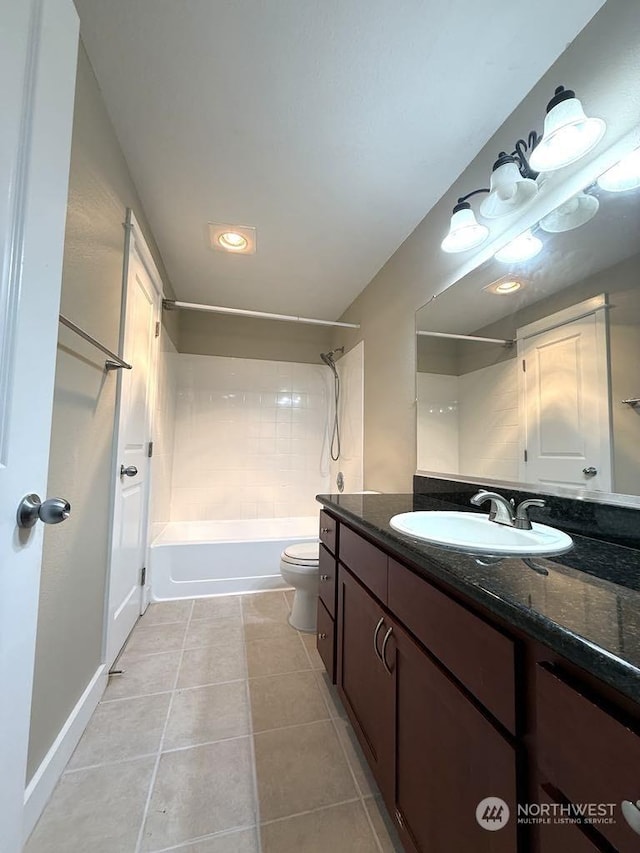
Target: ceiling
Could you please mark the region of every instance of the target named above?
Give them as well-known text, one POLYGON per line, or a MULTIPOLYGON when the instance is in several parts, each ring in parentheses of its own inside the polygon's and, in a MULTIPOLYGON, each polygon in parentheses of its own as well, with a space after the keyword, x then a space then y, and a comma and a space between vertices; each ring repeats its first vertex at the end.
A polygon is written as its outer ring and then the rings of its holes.
POLYGON ((357 296, 594 13, 603 0, 569 3, 541 0, 535 6, 535 20, 553 24, 532 26, 521 4, 492 0, 472 4, 466 0, 319 0, 113 0, 76 0, 84 43, 174 289, 179 299, 335 320, 357 296), (205 235, 208 221, 256 226, 258 251, 255 255, 229 255, 210 249, 205 235))

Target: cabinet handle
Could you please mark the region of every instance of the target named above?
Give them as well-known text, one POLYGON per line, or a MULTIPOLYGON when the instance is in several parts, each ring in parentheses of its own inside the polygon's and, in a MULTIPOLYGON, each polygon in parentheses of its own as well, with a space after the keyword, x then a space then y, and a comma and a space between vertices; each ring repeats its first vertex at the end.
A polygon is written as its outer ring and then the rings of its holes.
POLYGON ((378 659, 382 662, 383 660, 381 655, 378 649, 377 641, 379 632, 384 623, 384 617, 381 617, 376 626, 373 637, 373 641, 374 651, 378 659))
POLYGON ((323 632, 321 632, 317 635, 319 640, 323 640, 327 639, 327 634, 323 632))
POLYGON ((382 643, 381 656, 381 660, 388 674, 392 676, 392 671, 387 662, 386 655, 386 648, 393 631, 393 627, 389 627, 386 633, 382 643))
POLYGON ((326 527, 322 527, 324 528, 321 528, 321 533, 326 534, 330 533, 331 531, 331 529, 326 527))
POLYGON ((321 574, 320 577, 320 581, 328 581, 330 578, 330 576, 326 574, 321 574))

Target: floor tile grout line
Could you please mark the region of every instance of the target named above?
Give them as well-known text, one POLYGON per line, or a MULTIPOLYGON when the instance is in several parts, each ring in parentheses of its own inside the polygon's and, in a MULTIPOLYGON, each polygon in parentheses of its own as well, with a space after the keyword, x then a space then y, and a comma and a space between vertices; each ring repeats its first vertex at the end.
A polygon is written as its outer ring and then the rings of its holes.
MULTIPOLYGON (((255 806, 255 812, 257 828, 256 831, 256 837, 258 853, 262 853, 262 842, 260 828, 260 804, 257 769, 255 737, 254 731, 253 716, 249 678, 249 670, 246 635, 243 629, 243 650, 245 666, 245 670, 247 674, 246 685, 246 693, 248 705, 250 738, 250 754, 252 770, 252 783, 255 806)), ((243 600, 241 597, 240 604, 241 616, 243 627, 245 623, 245 610, 243 600)))
MULTIPOLYGON (((133 694, 129 696, 118 697, 113 699, 102 700, 100 704, 109 704, 128 701, 128 700, 144 698, 151 696, 163 695, 174 692, 178 692, 225 685, 243 682, 247 680, 246 678, 237 678, 223 681, 208 682, 203 684, 184 686, 179 686, 175 688, 169 688, 165 690, 160 690, 147 693, 137 694, 133 694)), ((304 670, 300 672, 306 672, 309 670, 304 670)))
POLYGON ((233 827, 232 828, 189 839, 176 845, 160 848, 149 852, 152 853, 178 853, 190 846, 211 840, 232 836, 241 832, 253 830, 259 832, 259 824, 252 824, 252 825, 233 827))
POLYGON ((164 741, 168 727, 174 700, 176 693, 185 649, 186 639, 194 607, 194 600, 192 600, 190 610, 183 637, 183 643, 179 662, 174 681, 173 690, 170 697, 165 722, 160 739, 157 752, 156 759, 152 772, 146 799, 142 815, 141 823, 135 847, 135 853, 140 853, 143 844, 144 836, 144 831, 157 779, 164 741))
POLYGON ((357 796, 333 803, 326 804, 315 808, 263 821, 259 826, 266 826, 317 813, 344 805, 352 804, 361 802, 361 798, 357 796))

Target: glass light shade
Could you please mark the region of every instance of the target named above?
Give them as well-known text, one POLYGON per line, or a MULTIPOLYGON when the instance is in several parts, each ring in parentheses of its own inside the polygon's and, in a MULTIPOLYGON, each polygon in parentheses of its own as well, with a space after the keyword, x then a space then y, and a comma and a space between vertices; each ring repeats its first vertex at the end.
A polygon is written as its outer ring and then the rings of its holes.
POLYGON ((529 159, 531 168, 539 172, 553 171, 575 162, 595 147, 602 138, 606 129, 606 123, 600 118, 587 118, 579 99, 574 97, 559 101, 546 115, 542 139, 534 149, 529 159))
POLYGON ((530 229, 519 235, 497 252, 495 253, 494 258, 501 263, 514 263, 523 262, 536 256, 543 249, 543 243, 539 238, 533 235, 530 229))
POLYGON ((580 192, 543 218, 539 224, 542 229, 551 233, 559 233, 575 229, 589 222, 596 214, 599 208, 599 202, 597 198, 584 192, 580 192))
POLYGON ((597 182, 601 189, 611 192, 621 192, 640 187, 640 147, 631 152, 599 177, 597 182))
POLYGON ((468 204, 463 205, 457 205, 452 216, 449 231, 441 244, 441 249, 448 253, 456 253, 475 248, 484 242, 489 234, 489 229, 485 226, 478 223, 473 212, 468 204))
POLYGON ((507 162, 495 168, 491 175, 490 192, 481 204, 480 209, 482 216, 489 218, 496 218, 513 213, 520 209, 534 198, 538 190, 536 182, 522 176, 516 162, 507 162))

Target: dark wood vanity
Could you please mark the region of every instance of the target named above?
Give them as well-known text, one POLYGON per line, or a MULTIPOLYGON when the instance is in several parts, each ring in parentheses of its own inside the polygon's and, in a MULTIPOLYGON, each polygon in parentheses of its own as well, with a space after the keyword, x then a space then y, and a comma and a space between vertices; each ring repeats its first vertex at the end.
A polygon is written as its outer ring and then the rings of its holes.
MULTIPOLYGON (((348 714, 406 850, 412 853, 606 853, 640 851, 640 839, 621 814, 621 801, 640 799, 640 708, 637 703, 461 593, 428 576, 428 564, 414 565, 324 509, 320 521, 320 592, 318 604, 318 650, 348 714), (613 804, 613 822, 591 824, 518 822, 518 804, 536 804, 530 820, 540 819, 540 806, 568 816, 569 804, 613 804), (511 816, 504 826, 491 832, 476 821, 476 806, 488 796, 505 800, 511 816)), ((609 815, 595 814, 598 822, 609 815)))

